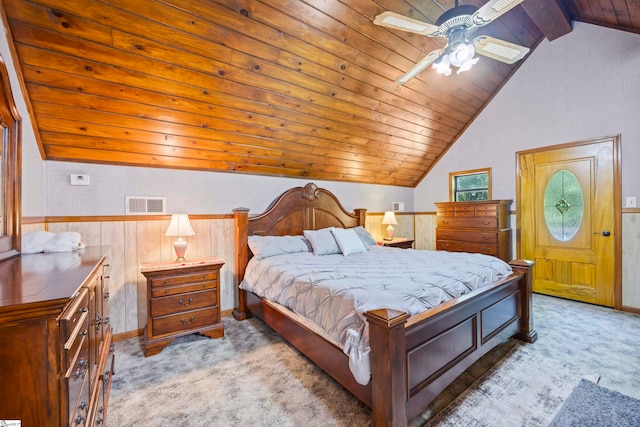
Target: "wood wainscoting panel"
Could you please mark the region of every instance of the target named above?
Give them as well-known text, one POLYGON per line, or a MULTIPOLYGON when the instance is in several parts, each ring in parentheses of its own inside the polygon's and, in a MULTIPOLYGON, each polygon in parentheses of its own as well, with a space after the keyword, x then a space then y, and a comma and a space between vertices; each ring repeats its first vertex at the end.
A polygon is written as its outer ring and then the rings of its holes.
POLYGON ((415 222, 415 239, 414 248, 422 250, 435 250, 436 246, 436 236, 435 232, 436 226, 436 216, 435 212, 431 212, 427 213, 418 213, 414 214, 415 222))
POLYGON ((640 269, 638 266, 637 258, 640 251, 640 213, 636 212, 634 213, 622 213, 622 220, 622 303, 624 307, 640 308, 640 269))

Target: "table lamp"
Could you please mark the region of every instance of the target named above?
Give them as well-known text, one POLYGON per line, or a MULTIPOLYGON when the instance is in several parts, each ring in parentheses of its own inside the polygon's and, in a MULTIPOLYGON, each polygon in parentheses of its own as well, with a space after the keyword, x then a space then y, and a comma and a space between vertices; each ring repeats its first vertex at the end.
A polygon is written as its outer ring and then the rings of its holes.
POLYGON ((176 261, 181 262, 185 261, 185 255, 187 248, 187 242, 182 238, 184 237, 196 235, 191 225, 187 214, 173 214, 165 234, 166 236, 179 237, 174 243, 174 247, 177 257, 176 261))
POLYGON ((393 225, 397 225, 397 223, 394 212, 392 211, 388 211, 383 214, 385 215, 384 216, 382 222, 383 225, 388 225, 387 229, 386 227, 387 237, 383 239, 385 240, 392 240, 394 231, 393 225))

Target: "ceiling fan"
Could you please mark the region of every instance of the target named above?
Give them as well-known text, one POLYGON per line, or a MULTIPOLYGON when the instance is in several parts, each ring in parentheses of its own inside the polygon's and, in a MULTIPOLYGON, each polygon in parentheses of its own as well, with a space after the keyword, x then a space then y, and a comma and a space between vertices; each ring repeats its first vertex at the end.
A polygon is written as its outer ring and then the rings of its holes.
POLYGON ((479 8, 472 5, 459 5, 457 0, 454 7, 444 12, 436 21, 435 25, 417 20, 392 12, 387 11, 375 17, 374 24, 386 27, 415 33, 432 37, 446 36, 447 42, 446 47, 431 52, 397 80, 397 84, 404 84, 431 64, 436 71, 447 76, 451 74, 451 65, 457 67, 459 73, 470 69, 478 60, 475 53, 509 64, 513 63, 521 59, 529 52, 529 48, 484 35, 472 39, 468 38, 477 28, 488 24, 523 1, 524 0, 491 0, 479 8))

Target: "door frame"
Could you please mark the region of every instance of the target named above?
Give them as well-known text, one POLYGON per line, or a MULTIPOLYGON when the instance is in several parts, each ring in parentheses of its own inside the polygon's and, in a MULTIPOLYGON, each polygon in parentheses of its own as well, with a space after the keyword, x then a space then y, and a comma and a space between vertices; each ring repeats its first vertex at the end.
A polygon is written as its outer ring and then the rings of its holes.
POLYGON ((520 203, 521 199, 521 156, 539 152, 552 151, 558 149, 575 147, 579 146, 612 141, 613 145, 613 169, 614 225, 614 309, 618 310, 622 309, 622 217, 621 174, 621 134, 616 135, 566 143, 526 150, 516 152, 516 247, 517 259, 521 258, 522 249, 521 240, 521 207, 520 203))

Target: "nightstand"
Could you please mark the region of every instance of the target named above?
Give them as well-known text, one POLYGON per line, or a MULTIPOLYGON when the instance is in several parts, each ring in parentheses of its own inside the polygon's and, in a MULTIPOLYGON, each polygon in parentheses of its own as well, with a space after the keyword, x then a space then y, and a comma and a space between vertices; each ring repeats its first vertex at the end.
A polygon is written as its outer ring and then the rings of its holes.
POLYGON ((147 278, 147 322, 144 333, 144 356, 150 356, 160 352, 178 336, 197 333, 213 338, 224 337, 224 328, 221 322, 220 309, 220 269, 225 264, 221 258, 209 258, 191 259, 181 262, 166 262, 146 263, 141 266, 141 273, 147 278))
POLYGON ((413 247, 414 240, 413 239, 401 238, 397 237, 399 238, 394 238, 391 240, 384 240, 380 243, 384 246, 400 248, 405 249, 412 249, 413 247))

